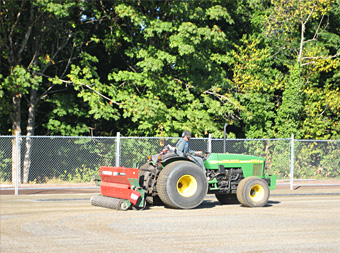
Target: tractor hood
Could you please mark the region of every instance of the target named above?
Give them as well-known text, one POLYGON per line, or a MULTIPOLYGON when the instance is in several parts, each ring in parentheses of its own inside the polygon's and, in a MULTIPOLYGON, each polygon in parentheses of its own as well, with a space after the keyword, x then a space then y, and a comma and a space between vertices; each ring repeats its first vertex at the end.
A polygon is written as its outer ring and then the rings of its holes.
POLYGON ((227 168, 229 167, 233 168, 238 167, 240 167, 246 164, 260 164, 264 165, 265 159, 260 157, 250 155, 234 154, 215 153, 211 153, 205 162, 205 167, 208 169, 218 169, 218 165, 222 165, 227 168))

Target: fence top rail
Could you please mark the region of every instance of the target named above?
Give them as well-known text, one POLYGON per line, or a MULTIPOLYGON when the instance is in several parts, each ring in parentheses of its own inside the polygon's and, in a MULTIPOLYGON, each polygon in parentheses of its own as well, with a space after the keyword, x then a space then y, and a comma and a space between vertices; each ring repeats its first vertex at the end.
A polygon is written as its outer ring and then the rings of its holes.
POLYGON ((300 142, 340 142, 340 140, 311 140, 299 139, 295 139, 295 141, 300 142))
MULTIPOLYGON (((118 137, 116 136, 42 136, 36 135, 34 136, 20 135, 20 138, 36 138, 57 139, 115 139, 118 137)), ((263 138, 261 139, 254 139, 239 138, 235 139, 226 139, 226 141, 290 141, 293 139, 289 138, 266 139, 263 138)), ((148 137, 128 136, 119 136, 120 139, 168 139, 166 140, 173 139, 178 139, 181 137, 148 137)), ((294 141, 301 142, 340 142, 340 140, 316 140, 298 139, 294 139, 294 141)), ((0 135, 0 138, 14 138, 17 136, 13 135, 0 135)), ((225 139, 221 138, 211 138, 211 140, 219 141, 223 141, 225 139)), ((209 138, 192 138, 194 141, 194 139, 205 140, 209 140, 209 138)))
MULTIPOLYGON (((20 135, 20 138, 35 138, 60 139, 81 139, 85 138, 90 139, 115 139, 118 137, 114 136, 37 136, 39 135, 32 136, 20 135)), ((180 137, 146 137, 126 136, 121 136, 118 138, 123 139, 180 139, 180 137)), ((225 139, 228 141, 273 141, 284 140, 288 140, 290 141, 292 139, 245 139, 241 138, 239 139, 225 139)), ((17 137, 13 135, 3 136, 0 135, 0 138, 4 137, 5 138, 14 138, 17 137)), ((225 140, 222 138, 211 138, 211 140, 221 141, 225 140)), ((196 139, 199 140, 209 140, 209 138, 194 138, 193 136, 192 140, 196 139)))
MULTIPOLYGON (((112 137, 94 136, 41 136, 37 135, 33 136, 20 135, 20 138, 37 138, 54 139, 85 139, 83 138, 92 139, 114 139, 118 137, 112 137)), ((17 137, 15 135, 3 136, 0 135, 0 138, 13 138, 17 137)))
MULTIPOLYGON (((58 139, 115 139, 118 137, 116 136, 37 136, 39 135, 32 136, 20 135, 20 138, 31 138, 58 139)), ((123 136, 119 136, 120 139, 178 139, 181 137, 132 137, 134 136, 129 137, 123 136)), ((0 138, 14 138, 16 137, 15 135, 1 136, 0 134, 0 138)), ((194 139, 209 139, 207 138, 191 138, 194 139)))
MULTIPOLYGON (((240 138, 236 139, 226 139, 226 141, 279 141, 283 140, 287 141, 291 141, 291 138, 285 138, 269 139, 249 139, 243 138, 240 138)), ((218 140, 222 141, 225 139, 221 138, 217 138, 219 139, 215 139, 213 140, 218 140)))

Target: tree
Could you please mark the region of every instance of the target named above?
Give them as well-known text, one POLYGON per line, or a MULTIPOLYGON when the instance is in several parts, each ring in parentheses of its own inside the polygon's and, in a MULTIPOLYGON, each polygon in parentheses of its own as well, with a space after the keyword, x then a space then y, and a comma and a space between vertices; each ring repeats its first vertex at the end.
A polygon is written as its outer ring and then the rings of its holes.
MULTIPOLYGON (((202 137, 210 132, 216 137, 221 136, 224 122, 237 122, 240 104, 231 94, 235 91, 228 78, 231 58, 225 53, 234 44, 225 35, 230 33, 236 42, 237 32, 230 26, 234 22, 227 10, 236 8, 237 3, 213 2, 174 2, 170 1, 152 2, 116 2, 113 6, 111 2, 91 2, 91 8, 85 8, 83 20, 99 24, 101 29, 95 30, 89 43, 95 49, 84 52, 82 60, 72 66, 68 79, 61 80, 64 84, 73 85, 78 95, 89 108, 89 113, 97 120, 113 121, 115 126, 124 134, 143 135, 155 135, 161 132, 167 135, 174 135, 188 128, 202 137), (108 56, 92 53, 98 51, 108 56), (221 90, 226 93, 219 94, 221 90)), ((51 126, 55 123, 59 124, 60 120, 50 120, 47 126, 51 126)), ((236 20, 241 20, 239 13, 233 13, 236 20)))
MULTIPOLYGON (((55 1, 51 0, 21 1, 3 1, 1 3, 1 44, 2 48, 1 63, 1 73, 3 73, 3 81, 1 87, 2 92, 1 96, 2 114, 10 114, 12 122, 12 132, 14 136, 17 132, 22 133, 22 123, 21 116, 26 114, 27 122, 27 128, 26 151, 24 163, 24 182, 28 182, 28 177, 30 165, 31 141, 30 136, 34 135, 37 109, 39 101, 43 101, 50 92, 54 91, 56 83, 47 80, 46 76, 50 73, 62 77, 67 71, 73 58, 76 44, 72 40, 75 30, 75 25, 79 20, 79 9, 74 1, 55 1), (12 104, 8 103, 10 96, 12 99, 12 104), (22 107, 23 103, 27 109, 22 107), (75 17, 71 16, 75 13, 75 17)), ((15 141, 13 141, 12 169, 13 181, 15 173, 15 141)))
MULTIPOLYGON (((338 10, 339 5, 332 0, 318 1, 281 0, 273 2, 272 11, 268 17, 267 22, 267 34, 269 38, 274 39, 277 44, 279 57, 285 57, 285 62, 280 63, 287 66, 289 70, 285 90, 282 95, 282 104, 278 112, 276 120, 278 136, 287 137, 292 133, 297 133, 299 138, 304 136, 313 137, 325 137, 324 131, 331 126, 322 125, 323 129, 320 129, 320 125, 315 125, 318 129, 318 134, 313 130, 315 134, 308 132, 312 129, 306 127, 310 121, 315 122, 316 119, 324 114, 320 111, 320 115, 310 114, 311 105, 309 101, 315 87, 320 85, 324 90, 327 86, 319 83, 315 76, 321 76, 328 72, 335 72, 339 65, 340 48, 339 43, 340 35, 329 32, 330 20, 333 10, 338 10)), ((337 101, 331 108, 326 104, 322 104, 323 110, 331 110, 336 108, 340 105, 337 101)), ((336 91, 337 87, 331 87, 336 89, 331 92, 338 97, 340 94, 336 91)), ((326 120, 333 125, 334 120, 326 120)), ((322 102, 327 102, 323 98, 322 102)), ((326 134, 327 137, 332 136, 326 134)))
MULTIPOLYGON (((220 63, 223 54, 228 46, 226 36, 217 23, 233 23, 226 8, 221 5, 208 2, 175 2, 168 1, 153 2, 144 1, 139 3, 126 3, 115 6, 114 10, 119 19, 117 30, 122 35, 125 51, 120 55, 126 67, 112 72, 107 79, 111 82, 111 88, 106 90, 112 93, 108 97, 113 98, 112 104, 117 107, 119 113, 130 122, 127 134, 140 135, 157 135, 160 131, 164 131, 166 135, 172 135, 187 129, 191 130, 201 136, 210 132, 215 136, 221 136, 221 123, 227 119, 228 104, 214 95, 214 90, 225 85, 226 73, 220 63)), ((117 45, 106 38, 102 40, 108 51, 117 45)), ((99 83, 92 82, 95 90, 100 91, 99 83)), ((83 79, 81 83, 86 83, 83 79)))
MULTIPOLYGON (((204 136, 209 132, 215 137, 221 137, 224 123, 229 123, 231 131, 239 137, 261 138, 288 137, 293 132, 300 138, 335 138, 339 132, 339 77, 337 73, 339 66, 339 22, 339 3, 334 1, 298 1, 294 0, 264 1, 105 1, 65 1, 37 0, 33 1, 2 1, 3 17, 1 36, 2 53, 1 70, 3 83, 0 89, 1 116, 9 115, 8 111, 22 111, 15 114, 19 126, 35 125, 39 134, 85 135, 90 134, 111 135, 118 130, 125 135, 155 136, 160 134, 171 136, 177 135, 185 129, 189 129, 199 136, 204 136), (9 64, 10 58, 20 52, 19 63, 9 64), (34 115, 39 115, 39 121, 34 124, 34 115)), ((1 125, 0 130, 7 132, 8 126, 1 125)))
POLYGON ((253 35, 245 36, 240 41, 242 45, 236 45, 230 54, 233 59, 233 75, 232 82, 234 86, 234 92, 228 95, 239 102, 240 106, 239 119, 239 124, 244 127, 245 136, 248 138, 275 138, 274 124, 277 108, 278 92, 282 89, 283 83, 282 73, 277 68, 273 68, 273 60, 271 56, 271 49, 263 45, 263 39, 258 35, 253 35))

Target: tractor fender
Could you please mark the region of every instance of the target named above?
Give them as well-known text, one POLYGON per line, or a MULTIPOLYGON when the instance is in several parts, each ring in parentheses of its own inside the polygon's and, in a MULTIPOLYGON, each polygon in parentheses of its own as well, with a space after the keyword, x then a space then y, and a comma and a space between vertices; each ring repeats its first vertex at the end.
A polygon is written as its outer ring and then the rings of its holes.
POLYGON ((193 163, 194 163, 193 161, 186 157, 176 156, 172 156, 174 157, 169 157, 164 159, 164 160, 162 159, 161 163, 163 168, 167 165, 174 162, 179 161, 187 161, 193 163))

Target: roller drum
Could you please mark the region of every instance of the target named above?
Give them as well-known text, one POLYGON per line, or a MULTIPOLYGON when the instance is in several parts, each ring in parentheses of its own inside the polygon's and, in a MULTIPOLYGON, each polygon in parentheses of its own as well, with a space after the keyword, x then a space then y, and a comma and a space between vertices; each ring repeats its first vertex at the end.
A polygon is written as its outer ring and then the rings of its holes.
POLYGON ((92 196, 90 200, 91 204, 94 206, 95 206, 112 209, 121 210, 126 210, 130 207, 129 206, 126 202, 126 200, 117 198, 101 196, 92 196))

